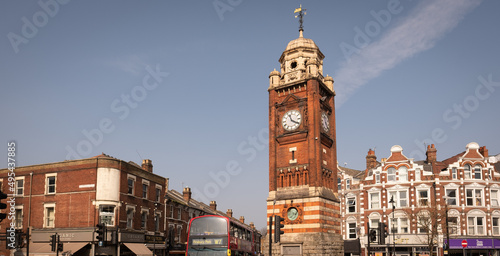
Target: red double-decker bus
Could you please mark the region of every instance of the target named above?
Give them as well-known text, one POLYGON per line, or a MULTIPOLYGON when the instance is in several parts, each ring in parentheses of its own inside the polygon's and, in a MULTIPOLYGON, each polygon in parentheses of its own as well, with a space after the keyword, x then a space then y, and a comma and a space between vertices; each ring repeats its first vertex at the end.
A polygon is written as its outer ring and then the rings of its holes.
POLYGON ((194 218, 190 220, 188 236, 188 241, 186 249, 186 256, 225 256, 256 255, 260 254, 260 241, 261 235, 257 232, 227 217, 212 215, 207 215, 194 218))

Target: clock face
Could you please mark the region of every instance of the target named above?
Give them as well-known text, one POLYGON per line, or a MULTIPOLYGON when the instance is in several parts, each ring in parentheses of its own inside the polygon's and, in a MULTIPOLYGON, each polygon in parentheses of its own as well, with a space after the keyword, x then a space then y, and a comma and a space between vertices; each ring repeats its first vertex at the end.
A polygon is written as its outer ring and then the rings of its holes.
POLYGON ((287 212, 287 216, 290 221, 293 221, 297 219, 298 215, 298 210, 294 207, 290 207, 292 208, 289 208, 287 212))
POLYGON ((285 130, 291 131, 294 130, 298 128, 301 122, 301 115, 299 111, 297 110, 291 110, 287 112, 286 112, 283 117, 282 120, 282 124, 285 130))
POLYGON ((322 126, 325 131, 329 131, 329 121, 328 116, 324 111, 321 116, 321 120, 322 126))

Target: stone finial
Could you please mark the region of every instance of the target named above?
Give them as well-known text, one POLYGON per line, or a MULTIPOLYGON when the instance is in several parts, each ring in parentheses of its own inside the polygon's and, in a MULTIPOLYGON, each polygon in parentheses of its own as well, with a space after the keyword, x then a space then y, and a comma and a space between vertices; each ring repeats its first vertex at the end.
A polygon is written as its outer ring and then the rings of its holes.
POLYGON ((275 69, 274 70, 270 72, 269 79, 270 85, 269 89, 271 89, 278 86, 280 82, 280 72, 275 69))
POLYGON ((324 78, 324 82, 325 84, 329 89, 333 91, 334 90, 333 87, 334 81, 332 77, 328 75, 325 77, 324 78))

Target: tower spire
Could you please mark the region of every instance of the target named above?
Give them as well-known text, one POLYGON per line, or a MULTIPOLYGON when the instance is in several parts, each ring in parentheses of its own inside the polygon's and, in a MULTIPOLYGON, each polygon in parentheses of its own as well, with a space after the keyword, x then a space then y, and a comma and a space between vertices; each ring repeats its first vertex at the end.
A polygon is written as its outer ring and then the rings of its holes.
POLYGON ((302 9, 301 3, 298 9, 297 7, 294 12, 295 13, 299 13, 294 17, 297 18, 298 16, 299 20, 299 37, 303 37, 303 16, 306 15, 306 9, 302 9))

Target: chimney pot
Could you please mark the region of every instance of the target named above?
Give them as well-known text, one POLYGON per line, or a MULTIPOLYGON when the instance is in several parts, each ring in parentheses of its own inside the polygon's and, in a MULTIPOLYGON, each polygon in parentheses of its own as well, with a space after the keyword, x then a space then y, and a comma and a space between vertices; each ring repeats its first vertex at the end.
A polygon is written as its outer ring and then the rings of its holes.
POLYGON ((375 151, 371 149, 370 148, 366 157, 366 168, 369 169, 375 168, 377 163, 376 158, 375 151))
POLYGON ((153 168, 152 161, 149 159, 143 159, 141 168, 148 172, 153 172, 153 168))
POLYGON ((228 214, 228 217, 232 218, 233 217, 233 213, 232 209, 228 209, 226 213, 227 216, 228 214))
POLYGON ((430 144, 432 145, 428 145, 426 155, 427 157, 426 162, 429 163, 436 162, 437 158, 437 150, 434 145, 435 144, 430 144))
POLYGON ((189 187, 185 187, 183 190, 183 197, 185 201, 189 202, 189 201, 191 198, 192 193, 190 188, 189 187))
POLYGON ((217 206, 216 201, 210 201, 210 209, 214 211, 218 210, 217 209, 217 206))

